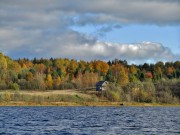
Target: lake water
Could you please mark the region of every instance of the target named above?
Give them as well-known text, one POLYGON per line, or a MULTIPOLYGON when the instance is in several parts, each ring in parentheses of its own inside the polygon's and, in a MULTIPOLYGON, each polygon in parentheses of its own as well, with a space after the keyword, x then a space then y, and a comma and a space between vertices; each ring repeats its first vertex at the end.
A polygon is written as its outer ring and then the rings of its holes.
POLYGON ((42 134, 46 134, 57 135, 55 134, 64 135, 100 135, 107 135, 122 134, 126 135, 139 134, 137 135, 146 134, 155 134, 159 135, 165 134, 169 135, 173 134, 180 134, 180 107, 0 107, 0 134, 24 134, 26 135, 31 134, 35 135, 42 134))

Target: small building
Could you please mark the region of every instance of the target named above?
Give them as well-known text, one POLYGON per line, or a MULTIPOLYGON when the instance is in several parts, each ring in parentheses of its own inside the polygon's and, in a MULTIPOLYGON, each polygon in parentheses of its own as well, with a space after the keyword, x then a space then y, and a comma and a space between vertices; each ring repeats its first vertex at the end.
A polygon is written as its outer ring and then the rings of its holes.
POLYGON ((103 91, 107 89, 108 82, 106 81, 98 81, 100 82, 96 83, 96 91, 103 91))

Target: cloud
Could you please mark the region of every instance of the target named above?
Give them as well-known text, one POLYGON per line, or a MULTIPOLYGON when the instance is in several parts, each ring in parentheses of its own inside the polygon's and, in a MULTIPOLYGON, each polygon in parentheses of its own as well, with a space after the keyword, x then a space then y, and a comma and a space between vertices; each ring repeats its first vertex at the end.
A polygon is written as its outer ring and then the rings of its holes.
POLYGON ((128 60, 128 62, 140 62, 151 61, 153 62, 162 60, 167 61, 167 60, 171 61, 177 59, 176 55, 171 52, 169 48, 164 47, 163 45, 159 43, 147 42, 127 44, 103 42, 71 30, 66 31, 65 33, 51 34, 44 36, 43 31, 39 30, 35 31, 30 31, 20 30, 16 30, 12 31, 8 30, 4 30, 4 40, 0 39, 2 41, 0 46, 6 54, 11 56, 15 58, 24 57, 32 58, 37 57, 39 58, 44 57, 48 58, 52 57, 56 58, 58 57, 78 59, 88 60, 88 61, 96 59, 107 60, 111 60, 115 58, 124 59, 128 60), (7 41, 10 37, 11 42, 7 41), (13 34, 7 34, 12 33, 13 34))
POLYGON ((121 59, 126 59, 129 63, 135 62, 141 63, 149 61, 153 62, 160 61, 171 61, 178 60, 179 56, 172 53, 169 48, 164 47, 161 43, 146 42, 126 44, 119 43, 103 42, 91 37, 77 32, 69 29, 63 32, 57 33, 45 32, 42 30, 29 30, 27 31, 23 29, 0 29, 0 41, 1 39, 0 51, 4 52, 5 54, 10 56, 13 58, 20 58, 24 57, 31 58, 37 57, 39 58, 43 57, 48 58, 52 57, 57 58, 57 57, 68 58, 87 60, 89 61, 96 59, 107 60, 111 60, 116 58, 121 59))
POLYGON ((107 33, 113 31, 114 29, 118 29, 122 28, 121 25, 117 24, 112 25, 112 24, 108 25, 102 25, 98 27, 95 27, 95 31, 91 34, 93 37, 105 37, 107 33))
POLYGON ((144 42, 128 44, 104 42, 100 41, 96 38, 73 31, 70 27, 90 25, 98 26, 97 34, 103 36, 114 29, 118 29, 121 28, 121 24, 126 25, 137 23, 138 24, 170 25, 180 25, 180 2, 176 0, 167 1, 169 0, 111 0, 107 1, 101 0, 40 0, 12 0, 0 0, 0 51, 14 58, 25 57, 33 58, 34 57, 64 57, 88 60, 97 59, 109 60, 115 58, 126 59, 130 61, 142 61, 147 59, 156 61, 163 59, 173 60, 177 57, 170 50, 159 43, 148 42, 144 42))
POLYGON ((100 0, 73 0, 29 0, 23 1, 25 0, 17 0, 13 1, 9 0, 1 0, 0 4, 1 12, 1 17, 5 15, 6 11, 10 12, 12 15, 16 14, 13 19, 22 16, 23 12, 27 12, 31 11, 33 16, 27 16, 31 19, 47 21, 52 20, 56 21, 56 14, 58 17, 58 12, 64 13, 64 16, 68 16, 70 14, 76 15, 78 19, 74 22, 78 25, 94 24, 103 23, 115 22, 124 23, 129 23, 127 24, 133 23, 152 24, 163 25, 180 24, 180 18, 179 16, 180 12, 180 2, 177 0, 112 0, 108 1, 100 0), (46 13, 46 19, 43 15, 39 16, 40 13, 46 13))
POLYGON ((71 10, 75 12, 80 16, 75 22, 78 25, 93 24, 97 24, 108 23, 117 22, 127 24, 136 23, 147 24, 166 25, 179 24, 180 22, 180 16, 179 18, 180 10, 180 2, 176 1, 152 0, 117 0, 106 1, 102 0, 81 1, 81 5, 77 5, 78 1, 75 0, 73 4, 75 6, 71 7, 67 6, 65 7, 61 7, 65 10, 71 10), (84 6, 79 6, 82 5, 84 6))
POLYGON ((135 61, 140 60, 144 61, 149 60, 155 61, 164 60, 173 60, 175 56, 174 55, 169 49, 162 46, 161 44, 157 43, 145 42, 133 44, 126 44, 108 43, 100 42, 96 41, 93 45, 84 44, 80 45, 75 45, 77 46, 72 45, 66 46, 67 50, 68 51, 63 51, 63 56, 70 56, 74 57, 78 59, 82 59, 91 60, 98 58, 106 60, 116 58, 125 59, 129 61, 135 61))

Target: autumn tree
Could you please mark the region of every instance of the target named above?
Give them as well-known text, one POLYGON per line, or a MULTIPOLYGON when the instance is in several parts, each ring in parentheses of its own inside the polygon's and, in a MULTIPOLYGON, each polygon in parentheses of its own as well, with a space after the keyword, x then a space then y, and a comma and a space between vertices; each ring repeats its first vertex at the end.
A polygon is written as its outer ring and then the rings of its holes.
POLYGON ((129 78, 130 82, 137 82, 138 81, 137 74, 137 69, 135 65, 131 65, 129 68, 129 78))
POLYGON ((99 75, 106 76, 107 73, 109 69, 109 65, 105 62, 101 61, 93 61, 92 64, 93 64, 93 68, 95 72, 99 73, 99 75))
POLYGON ((47 74, 46 80, 46 84, 48 89, 52 89, 53 84, 53 80, 51 74, 47 74))
POLYGON ((151 72, 147 72, 145 75, 146 78, 148 79, 152 79, 153 77, 152 73, 151 72))
POLYGON ((45 74, 41 73, 36 73, 34 77, 33 84, 32 82, 32 87, 35 89, 41 90, 45 90, 46 88, 45 80, 46 76, 45 74))
POLYGON ((118 83, 122 86, 125 86, 127 83, 128 85, 129 79, 128 75, 123 65, 119 64, 115 64, 117 65, 112 65, 111 69, 112 71, 112 73, 117 83, 118 83))
POLYGON ((61 80, 60 76, 58 76, 55 80, 54 78, 53 85, 54 90, 55 89, 59 89, 60 88, 61 80))
POLYGON ((95 84, 99 81, 99 77, 97 73, 93 73, 93 72, 86 71, 84 74, 80 73, 79 72, 77 76, 73 81, 76 85, 78 88, 82 88, 95 87, 95 84))
POLYGON ((0 79, 1 79, 5 78, 7 71, 7 62, 3 54, 1 52, 0 54, 0 79))
POLYGON ((79 68, 80 70, 78 71, 83 72, 84 72, 87 66, 87 63, 84 61, 80 60, 79 64, 79 68))
POLYGON ((33 67, 33 63, 27 59, 23 58, 25 59, 19 59, 18 62, 21 66, 23 68, 29 68, 33 67))
POLYGON ((54 62, 54 63, 57 68, 58 73, 60 76, 62 80, 64 80, 67 74, 66 70, 68 65, 69 65, 69 61, 64 59, 56 59, 54 62))
POLYGON ((78 67, 78 63, 74 60, 71 60, 71 61, 68 67, 68 71, 70 79, 71 81, 74 77, 74 75, 78 67))
POLYGON ((154 74, 155 72, 154 77, 158 80, 162 78, 162 73, 163 75, 161 67, 157 66, 154 68, 154 74))
POLYGON ((30 72, 29 71, 26 75, 26 80, 28 81, 32 81, 33 79, 33 74, 30 72))
POLYGON ((162 61, 160 61, 156 63, 155 66, 156 67, 160 67, 160 68, 163 74, 164 70, 164 67, 165 69, 164 64, 162 61))
POLYGON ((34 67, 37 73, 41 73, 41 74, 45 72, 46 68, 46 66, 45 65, 41 63, 42 64, 35 64, 34 67))
POLYGON ((174 67, 167 67, 165 71, 168 78, 172 78, 173 76, 173 74, 175 71, 174 67))

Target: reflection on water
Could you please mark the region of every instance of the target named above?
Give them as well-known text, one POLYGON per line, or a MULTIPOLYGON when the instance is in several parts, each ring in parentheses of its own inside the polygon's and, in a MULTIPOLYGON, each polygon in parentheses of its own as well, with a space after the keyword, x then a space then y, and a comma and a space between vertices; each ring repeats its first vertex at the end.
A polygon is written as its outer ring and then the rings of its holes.
POLYGON ((125 134, 125 135, 132 134, 180 134, 180 107, 0 107, 0 134, 32 134, 36 135, 39 134, 64 134, 69 135, 73 134, 92 135, 125 134))

